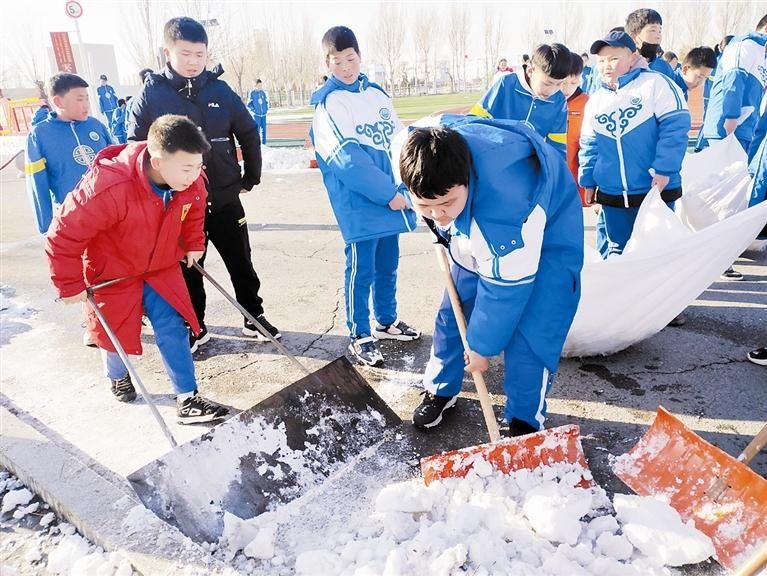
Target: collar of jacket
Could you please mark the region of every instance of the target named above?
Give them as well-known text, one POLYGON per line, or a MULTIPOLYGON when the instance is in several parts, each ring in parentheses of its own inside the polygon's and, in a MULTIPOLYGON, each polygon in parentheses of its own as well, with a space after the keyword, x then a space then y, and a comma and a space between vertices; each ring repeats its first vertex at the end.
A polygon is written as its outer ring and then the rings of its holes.
POLYGON ((626 73, 618 78, 618 84, 616 89, 606 83, 602 82, 603 87, 611 91, 616 91, 616 90, 624 87, 642 73, 649 70, 647 62, 645 59, 637 54, 635 54, 635 59, 631 66, 630 70, 626 73))
POLYGON ((51 110, 48 115, 48 116, 44 121, 56 124, 73 124, 78 125, 83 123, 86 121, 72 120, 64 120, 58 117, 57 113, 55 111, 51 110))
POLYGON ((178 92, 182 93, 187 97, 196 93, 209 81, 217 78, 223 74, 223 69, 219 64, 212 71, 206 70, 196 77, 192 78, 187 78, 178 74, 168 62, 160 75, 178 92))
POLYGON ((353 84, 345 84, 331 75, 323 86, 319 88, 312 94, 311 101, 311 105, 316 105, 324 101, 331 92, 338 90, 343 90, 351 92, 362 92, 371 87, 376 88, 386 93, 380 86, 373 82, 371 82, 365 74, 360 73, 358 78, 353 84))
MULTIPOLYGON (((523 90, 526 91, 533 100, 540 100, 546 102, 552 102, 552 99, 543 98, 539 97, 534 93, 529 84, 525 73, 527 70, 523 69, 516 72, 518 79, 523 90)), ((557 93, 553 94, 556 95, 557 93)))

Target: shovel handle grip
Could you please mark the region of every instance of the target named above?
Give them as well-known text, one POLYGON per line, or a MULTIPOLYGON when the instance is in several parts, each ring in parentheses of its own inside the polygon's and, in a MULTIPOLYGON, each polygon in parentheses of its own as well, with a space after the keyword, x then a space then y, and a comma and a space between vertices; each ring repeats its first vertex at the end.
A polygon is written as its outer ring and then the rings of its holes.
POLYGON ((738 459, 740 461, 747 465, 752 461, 767 444, 767 423, 762 428, 742 452, 738 459))
MULTIPOLYGON (((440 267, 444 275, 446 288, 457 323, 464 349, 468 353, 470 349, 466 336, 467 330, 467 325, 463 311, 461 301, 453 280, 450 269, 450 265, 445 247, 435 242, 434 247, 440 267)), ((492 403, 482 372, 471 372, 479 399, 485 422, 491 442, 497 442, 500 438, 500 433, 493 409, 492 403)))
POLYGON ((767 542, 765 542, 734 574, 734 576, 755 576, 763 567, 767 566, 767 542))

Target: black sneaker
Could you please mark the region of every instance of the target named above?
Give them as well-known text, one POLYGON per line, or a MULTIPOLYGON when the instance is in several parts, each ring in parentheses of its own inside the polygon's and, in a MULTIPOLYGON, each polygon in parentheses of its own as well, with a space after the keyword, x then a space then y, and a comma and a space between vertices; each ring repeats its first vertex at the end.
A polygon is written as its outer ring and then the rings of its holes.
POLYGON ((195 391, 194 395, 182 401, 177 401, 177 421, 182 424, 204 423, 223 418, 230 410, 223 406, 209 400, 200 395, 195 391))
POLYGON ((412 422, 416 428, 425 429, 429 429, 435 427, 441 423, 444 411, 454 406, 457 401, 457 396, 450 397, 433 395, 427 391, 420 393, 425 397, 413 413, 412 422))
POLYGON ((210 336, 205 325, 202 325, 200 334, 196 336, 192 333, 190 328, 189 339, 190 349, 192 353, 195 353, 199 347, 209 342, 210 340, 210 336))
POLYGON ((760 348, 749 352, 748 356, 748 360, 758 365, 767 366, 767 348, 760 348))
POLYGON ((129 374, 126 374, 123 378, 111 380, 111 391, 118 401, 125 402, 131 402, 136 399, 137 395, 129 374))
POLYGON ((534 433, 539 431, 539 429, 531 425, 527 422, 513 417, 509 424, 508 428, 502 429, 502 435, 508 437, 518 437, 534 433))
POLYGON ((402 321, 398 320, 394 322, 396 323, 386 326, 378 324, 372 334, 378 339, 391 339, 403 341, 411 341, 420 338, 421 332, 408 325, 402 321))
POLYGON ((722 273, 720 277, 722 280, 737 281, 743 280, 743 274, 737 271, 735 271, 733 267, 729 267, 726 271, 722 273))
MULTIPOLYGON (((256 325, 246 319, 245 319, 242 331, 243 335, 254 338, 258 341, 265 342, 270 339, 263 335, 256 325)), ((272 325, 262 314, 255 319, 267 330, 267 331, 274 339, 281 339, 281 334, 279 329, 272 325)))
POLYGON ((348 347, 349 352, 355 360, 362 364, 370 366, 379 366, 383 364, 384 359, 376 343, 375 337, 367 336, 352 339, 348 347))

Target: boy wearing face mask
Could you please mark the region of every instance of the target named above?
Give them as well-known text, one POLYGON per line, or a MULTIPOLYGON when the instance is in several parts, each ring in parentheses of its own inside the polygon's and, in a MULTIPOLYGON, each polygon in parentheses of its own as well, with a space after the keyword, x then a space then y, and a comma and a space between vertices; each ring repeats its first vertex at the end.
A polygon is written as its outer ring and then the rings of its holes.
POLYGON ((670 78, 674 79, 674 71, 667 61, 658 56, 662 38, 662 17, 657 11, 650 9, 639 9, 629 14, 626 21, 625 30, 636 44, 638 53, 645 58, 650 69, 663 74, 670 78))
POLYGON ((536 48, 528 66, 512 74, 505 75, 498 79, 478 103, 469 112, 480 117, 522 121, 533 129, 565 156, 566 150, 567 124, 567 103, 561 88, 570 73, 571 61, 570 51, 564 45, 556 43, 551 45, 543 44, 536 48))

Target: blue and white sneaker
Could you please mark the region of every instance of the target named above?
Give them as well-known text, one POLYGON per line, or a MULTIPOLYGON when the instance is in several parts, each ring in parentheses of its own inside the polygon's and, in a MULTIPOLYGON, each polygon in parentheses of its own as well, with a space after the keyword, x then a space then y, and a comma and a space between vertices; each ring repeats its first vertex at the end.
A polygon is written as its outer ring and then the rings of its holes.
POLYGON ((370 366, 379 366, 383 364, 384 359, 376 343, 376 339, 370 336, 363 336, 363 337, 352 339, 348 347, 349 352, 355 360, 362 364, 370 366))
POLYGON ((378 324, 372 334, 378 339, 390 339, 404 341, 411 341, 420 338, 421 332, 410 326, 401 320, 397 320, 391 325, 385 326, 378 324))

